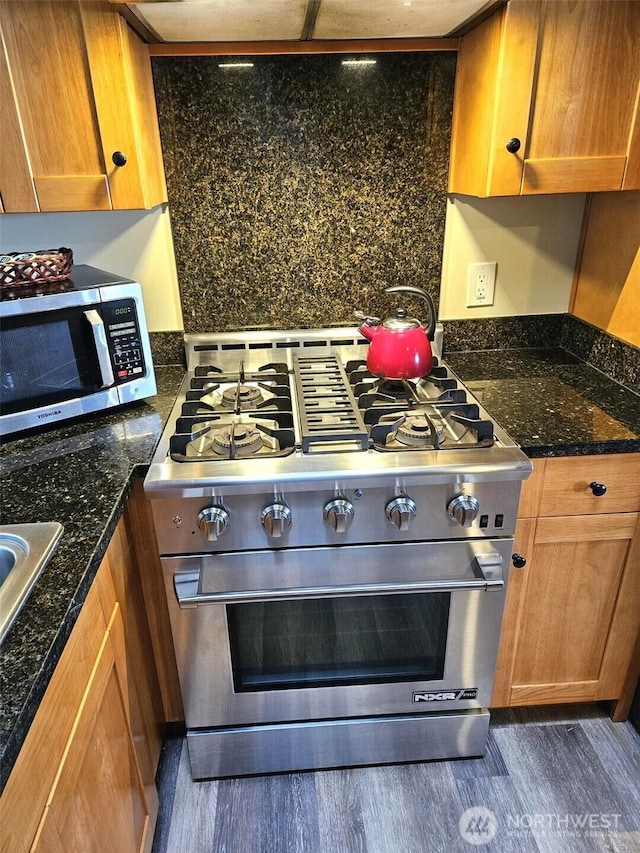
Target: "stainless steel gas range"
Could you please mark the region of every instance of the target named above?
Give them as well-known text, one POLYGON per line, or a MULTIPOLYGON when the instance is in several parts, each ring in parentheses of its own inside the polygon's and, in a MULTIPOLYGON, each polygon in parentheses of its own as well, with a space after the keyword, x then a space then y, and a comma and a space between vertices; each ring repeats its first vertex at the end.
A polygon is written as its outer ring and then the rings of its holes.
POLYGON ((481 755, 486 747, 490 700, 521 484, 532 464, 442 361, 439 345, 431 374, 417 381, 383 381, 366 372, 366 343, 353 328, 185 336, 188 373, 146 478, 161 556, 185 712, 192 775, 197 778, 481 755))

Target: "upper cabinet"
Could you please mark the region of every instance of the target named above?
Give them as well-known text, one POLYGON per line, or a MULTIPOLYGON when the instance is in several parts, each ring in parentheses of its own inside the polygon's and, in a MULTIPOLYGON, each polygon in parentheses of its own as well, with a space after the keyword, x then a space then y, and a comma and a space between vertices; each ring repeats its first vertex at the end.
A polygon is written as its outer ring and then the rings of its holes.
POLYGON ((0 2, 2 53, 0 60, 0 86, 3 97, 3 126, 6 112, 8 124, 0 158, 0 192, 4 212, 101 210, 149 208, 167 200, 148 49, 108 2, 0 2))
POLYGON ((573 0, 510 0, 508 5, 463 37, 459 53, 454 108, 449 191, 482 197, 493 196, 602 191, 640 188, 640 118, 637 113, 640 88, 640 3, 636 0, 577 2, 573 0))
POLYGON ((569 312, 575 316, 636 347, 640 347, 640 191, 622 193, 600 193, 590 196, 586 209, 582 243, 577 263, 569 312))

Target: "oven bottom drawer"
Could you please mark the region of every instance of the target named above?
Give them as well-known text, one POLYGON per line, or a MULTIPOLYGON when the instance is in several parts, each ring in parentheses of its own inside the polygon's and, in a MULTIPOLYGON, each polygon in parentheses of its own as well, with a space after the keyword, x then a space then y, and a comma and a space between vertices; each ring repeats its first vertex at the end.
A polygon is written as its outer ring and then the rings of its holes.
POLYGON ((406 715, 391 717, 373 717, 312 722, 289 723, 189 731, 187 738, 193 780, 233 776, 363 765, 371 765, 480 756, 485 752, 490 716, 488 710, 480 709, 456 713, 406 715))

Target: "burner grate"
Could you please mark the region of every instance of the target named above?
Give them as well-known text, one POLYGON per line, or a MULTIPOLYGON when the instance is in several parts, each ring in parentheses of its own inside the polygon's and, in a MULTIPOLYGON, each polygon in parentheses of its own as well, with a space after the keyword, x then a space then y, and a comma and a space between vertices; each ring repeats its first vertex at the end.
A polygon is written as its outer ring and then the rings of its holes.
POLYGON ((313 445, 320 443, 348 443, 351 450, 355 444, 359 450, 367 451, 369 444, 369 436, 350 387, 348 377, 341 363, 334 355, 310 356, 295 355, 293 359, 294 374, 300 408, 301 438, 303 452, 308 453, 313 445))
POLYGON ((444 405, 426 405, 400 413, 390 412, 383 414, 371 429, 371 435, 375 449, 381 451, 442 449, 461 449, 471 447, 490 447, 494 442, 493 424, 490 420, 482 419, 477 404, 473 403, 444 405), (422 437, 413 425, 414 421, 424 421, 422 428, 422 437))
POLYGON ((345 366, 351 389, 362 417, 370 432, 372 445, 375 450, 389 452, 490 447, 494 441, 493 423, 490 418, 481 415, 477 404, 469 402, 466 391, 445 365, 439 365, 435 359, 431 373, 416 380, 394 380, 372 375, 362 360, 349 360, 345 366))
POLYGON ((170 456, 174 461, 185 462, 196 460, 216 461, 234 459, 239 457, 248 458, 280 457, 291 454, 295 448, 295 438, 293 429, 282 428, 277 421, 260 419, 252 415, 234 415, 226 416, 214 414, 204 421, 201 416, 192 418, 183 417, 178 420, 176 432, 170 438, 170 456))
POLYGON ((245 371, 244 360, 239 360, 236 368, 226 372, 214 365, 198 366, 186 392, 170 443, 170 456, 174 461, 185 462, 196 460, 211 461, 288 456, 295 451, 294 416, 287 365, 280 362, 266 364, 251 372, 245 371))

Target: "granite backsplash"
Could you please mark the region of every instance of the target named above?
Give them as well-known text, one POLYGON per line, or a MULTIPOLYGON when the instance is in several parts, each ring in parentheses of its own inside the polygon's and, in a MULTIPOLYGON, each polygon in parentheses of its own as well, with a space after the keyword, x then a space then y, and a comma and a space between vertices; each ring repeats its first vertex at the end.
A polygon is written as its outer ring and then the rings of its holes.
MULTIPOLYGON (((640 394, 640 349, 624 342, 568 314, 551 314, 464 320, 444 320, 444 353, 472 351, 518 349, 542 349, 560 346, 586 363, 596 368, 615 381, 640 394)), ((151 333, 151 344, 154 363, 160 365, 185 364, 183 335, 179 332, 151 333)))
MULTIPOLYGON (((227 57, 157 57, 152 60, 185 332, 201 332, 264 328, 310 328, 355 324, 354 309, 383 316, 399 304, 398 298, 383 295, 385 286, 401 283, 425 287, 438 306, 445 221, 448 160, 455 67, 455 53, 377 54, 372 65, 344 65, 342 55, 227 57)), ((445 351, 561 347, 640 394, 640 350, 565 314, 516 317, 445 321, 445 351)), ((153 360, 158 364, 185 363, 181 333, 152 334, 153 360)), ((413 296, 403 301, 418 317, 424 317, 425 304, 413 296)))
POLYGON ((640 349, 608 334, 568 314, 552 314, 470 320, 453 320, 444 322, 444 353, 451 352, 532 348, 551 348, 559 346, 576 356, 582 361, 599 370, 610 378, 640 394, 640 349))
MULTIPOLYGON (((444 233, 448 161, 456 54, 455 53, 378 54, 371 65, 344 65, 341 55, 252 57, 252 67, 229 67, 238 57, 153 58, 153 68, 185 332, 257 328, 293 328, 352 324, 354 308, 374 314, 388 313, 398 302, 382 294, 386 286, 400 283, 423 286, 438 301, 444 233)), ((423 317, 425 305, 413 296, 407 302, 411 312, 423 317)))

